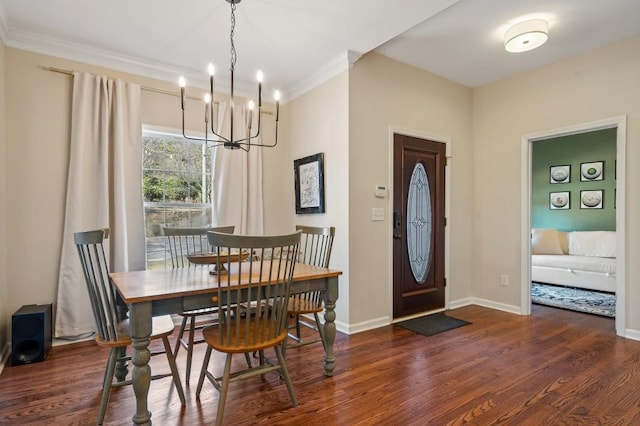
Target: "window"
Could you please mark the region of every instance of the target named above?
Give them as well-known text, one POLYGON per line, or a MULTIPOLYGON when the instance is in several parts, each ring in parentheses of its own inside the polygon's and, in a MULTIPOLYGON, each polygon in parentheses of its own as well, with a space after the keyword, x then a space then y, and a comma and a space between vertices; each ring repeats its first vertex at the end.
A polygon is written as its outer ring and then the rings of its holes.
POLYGON ((205 226, 212 223, 211 193, 211 160, 212 148, 208 148, 200 143, 187 140, 181 136, 170 135, 144 130, 143 135, 143 191, 146 241, 147 269, 165 268, 170 262, 169 254, 165 247, 165 238, 162 234, 162 226, 190 227, 205 226))

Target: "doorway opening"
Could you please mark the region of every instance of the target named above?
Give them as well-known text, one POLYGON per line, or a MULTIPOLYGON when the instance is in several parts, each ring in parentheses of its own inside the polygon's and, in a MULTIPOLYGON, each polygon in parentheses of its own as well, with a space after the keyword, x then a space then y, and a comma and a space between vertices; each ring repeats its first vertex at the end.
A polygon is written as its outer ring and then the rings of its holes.
MULTIPOLYGON (((615 282, 616 304, 616 334, 624 338, 626 318, 625 305, 625 236, 624 216, 625 206, 625 173, 626 143, 626 117, 616 117, 608 119, 550 131, 526 135, 522 137, 522 210, 522 255, 521 300, 522 314, 531 315, 531 247, 532 209, 532 179, 533 145, 538 142, 550 139, 592 132, 607 129, 616 129, 615 180, 615 221, 616 239, 615 243, 616 255, 616 277, 615 282)), ((579 191, 576 195, 568 194, 574 199, 569 201, 580 207, 582 202, 579 191)), ((549 198, 550 206, 554 205, 549 198)), ((570 191, 556 191, 560 193, 570 191)), ((560 200, 558 205, 563 204, 560 200)))

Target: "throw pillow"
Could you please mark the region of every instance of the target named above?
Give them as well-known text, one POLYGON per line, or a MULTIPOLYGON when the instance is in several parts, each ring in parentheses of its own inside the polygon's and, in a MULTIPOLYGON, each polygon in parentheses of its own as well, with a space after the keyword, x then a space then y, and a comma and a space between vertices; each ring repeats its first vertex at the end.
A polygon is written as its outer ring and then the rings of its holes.
POLYGON ((532 246, 532 254, 562 255, 563 253, 557 229, 551 228, 534 228, 532 231, 532 238, 531 242, 532 246))

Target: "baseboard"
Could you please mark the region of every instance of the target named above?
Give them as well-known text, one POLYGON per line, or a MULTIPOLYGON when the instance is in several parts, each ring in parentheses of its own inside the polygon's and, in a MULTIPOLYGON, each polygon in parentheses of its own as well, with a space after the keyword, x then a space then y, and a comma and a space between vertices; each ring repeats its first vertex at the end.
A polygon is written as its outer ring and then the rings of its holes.
POLYGON ((625 334, 623 337, 633 340, 640 341, 640 330, 627 329, 625 330, 625 334))
POLYGON ((1 374, 3 370, 5 365, 8 361, 10 357, 11 351, 11 344, 7 342, 0 352, 0 374, 1 374))
POLYGON ((509 305, 488 300, 479 298, 472 298, 472 304, 481 306, 502 311, 519 315, 523 315, 522 311, 520 306, 509 305))
POLYGON ((449 310, 454 309, 460 308, 466 306, 473 305, 474 303, 474 298, 465 298, 452 301, 450 299, 448 307, 449 310))
POLYGON ((338 330, 347 334, 353 334, 389 325, 392 321, 392 319, 388 317, 380 317, 374 319, 354 324, 342 323, 336 320, 336 325, 338 330))

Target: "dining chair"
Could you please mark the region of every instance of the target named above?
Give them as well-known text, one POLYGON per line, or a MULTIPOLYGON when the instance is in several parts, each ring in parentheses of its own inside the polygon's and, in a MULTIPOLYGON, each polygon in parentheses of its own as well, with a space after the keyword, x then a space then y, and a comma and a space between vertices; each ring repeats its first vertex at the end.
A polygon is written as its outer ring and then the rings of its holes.
MULTIPOLYGON (((189 267, 204 267, 208 268, 212 265, 196 265, 189 262, 188 255, 212 253, 212 249, 207 239, 207 232, 212 231, 233 234, 235 226, 208 227, 163 227, 163 232, 167 239, 173 269, 189 267)), ((176 341, 173 354, 176 358, 181 347, 187 351, 187 359, 185 383, 189 385, 194 344, 204 343, 203 339, 195 340, 195 330, 203 329, 204 325, 196 323, 196 319, 205 315, 214 315, 217 311, 217 307, 194 310, 184 311, 178 313, 182 318, 181 324, 176 341), (187 340, 183 337, 187 332, 187 340)))
MULTIPOLYGON (((114 374, 118 361, 122 362, 131 361, 131 356, 126 354, 126 348, 131 345, 131 339, 128 319, 120 319, 119 315, 122 311, 118 305, 118 296, 111 282, 103 244, 104 239, 108 238, 109 232, 108 228, 90 231, 74 233, 74 238, 86 283, 88 292, 97 329, 95 340, 99 346, 109 348, 110 350, 103 382, 103 391, 98 416, 98 425, 103 423, 112 388, 131 384, 132 380, 114 381, 114 374)), ((182 405, 185 406, 185 397, 168 337, 174 332, 174 325, 170 315, 153 317, 151 340, 161 339, 164 346, 164 351, 151 353, 151 357, 165 352, 168 361, 171 373, 151 376, 152 380, 171 376, 182 405)))
MULTIPOLYGON (((293 325, 288 324, 288 330, 295 329, 295 334, 288 333, 288 337, 296 343, 287 343, 284 346, 285 355, 288 348, 303 346, 321 341, 326 350, 326 344, 323 328, 319 318, 319 313, 323 311, 323 291, 317 290, 292 295, 289 300, 288 309, 289 317, 294 319, 293 325), (318 332, 318 338, 303 340, 301 334, 301 325, 314 329, 318 332), (300 316, 314 314, 315 324, 307 322, 300 316)), ((301 232, 301 240, 298 258, 298 262, 326 268, 329 266, 335 232, 335 227, 316 227, 297 225, 296 230, 301 232)))
POLYGON ((274 371, 278 371, 285 382, 293 406, 298 405, 282 351, 282 342, 286 339, 287 306, 300 239, 300 233, 277 236, 242 236, 211 232, 209 236, 209 243, 216 248, 218 269, 224 265, 228 272, 216 275, 212 300, 219 305, 219 323, 203 329, 203 336, 208 345, 205 354, 195 396, 200 395, 206 377, 220 393, 217 412, 216 425, 222 424, 229 383, 274 371), (260 352, 270 348, 275 350, 277 361, 262 362, 258 365, 231 372, 232 354, 260 352), (209 369, 209 363, 213 349, 227 355, 222 376, 216 376, 209 369), (268 253, 277 253, 277 255, 265 255, 268 253))

